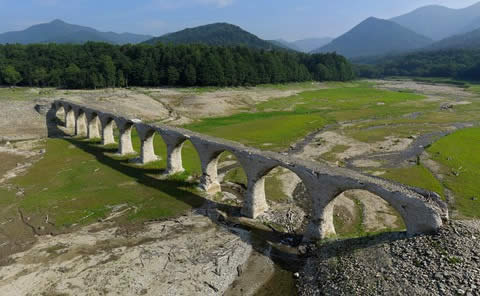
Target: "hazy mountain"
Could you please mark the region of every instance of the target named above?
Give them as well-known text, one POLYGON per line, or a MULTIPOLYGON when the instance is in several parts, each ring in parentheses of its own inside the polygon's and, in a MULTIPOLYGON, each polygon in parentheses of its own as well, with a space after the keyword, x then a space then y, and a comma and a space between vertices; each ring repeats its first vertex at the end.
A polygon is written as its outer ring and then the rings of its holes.
POLYGON ((430 44, 432 40, 424 36, 418 34, 391 21, 379 19, 371 17, 361 23, 348 32, 337 38, 327 45, 313 52, 335 52, 350 57, 375 56, 405 52, 424 47, 430 44))
POLYGON ((269 42, 271 42, 276 45, 289 49, 295 50, 301 52, 309 53, 314 50, 319 48, 329 43, 333 40, 333 38, 327 37, 323 38, 311 38, 294 41, 290 42, 282 39, 273 40, 269 40, 269 42))
POLYGON ((480 28, 480 16, 476 18, 466 26, 461 29, 459 33, 466 33, 471 32, 475 30, 480 28))
POLYGON ((329 37, 326 37, 322 38, 310 38, 299 40, 292 42, 291 43, 304 52, 310 52, 314 50, 324 46, 331 42, 334 38, 329 37))
POLYGON ((17 31, 0 34, 0 43, 19 43, 23 44, 51 42, 60 43, 83 43, 89 41, 95 41, 112 43, 116 44, 137 43, 144 41, 152 37, 150 36, 127 33, 119 34, 112 32, 101 32, 95 29, 77 25, 69 24, 60 20, 55 20, 49 23, 34 25, 22 31, 17 31))
POLYGON ((436 42, 426 48, 432 50, 451 49, 480 49, 480 29, 479 29, 463 34, 456 35, 436 42))
POLYGON ((294 43, 286 41, 286 40, 281 39, 278 39, 274 40, 269 40, 267 41, 279 47, 285 48, 286 49, 298 51, 302 51, 301 49, 297 47, 294 43))
POLYGON ((476 21, 479 25, 480 9, 480 2, 462 9, 453 9, 442 6, 436 5, 427 6, 419 8, 409 13, 390 19, 393 21, 420 34, 421 34, 435 40, 438 40, 449 37, 455 34, 475 29, 471 27, 476 21))
POLYGON ((226 23, 215 23, 207 25, 192 28, 188 28, 177 32, 171 33, 145 41, 145 43, 151 44, 155 44, 159 42, 163 43, 184 44, 201 43, 210 45, 225 46, 235 46, 240 45, 260 49, 270 49, 279 48, 279 47, 265 40, 263 40, 237 26, 226 23))

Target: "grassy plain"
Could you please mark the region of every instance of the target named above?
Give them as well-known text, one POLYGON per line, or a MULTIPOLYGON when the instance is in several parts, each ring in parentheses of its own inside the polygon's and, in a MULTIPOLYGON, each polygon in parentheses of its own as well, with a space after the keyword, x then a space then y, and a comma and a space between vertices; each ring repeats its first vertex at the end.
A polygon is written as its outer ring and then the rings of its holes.
POLYGON ((39 97, 40 96, 45 96, 52 95, 55 91, 55 89, 51 88, 34 89, 23 87, 14 88, 6 87, 0 87, 0 99, 5 99, 19 101, 31 100, 39 97))
MULTIPOLYGON (((94 143, 82 140, 50 139, 47 142, 47 151, 45 157, 41 160, 23 176, 16 178, 13 183, 25 189, 25 197, 19 201, 18 206, 26 212, 43 216, 49 215, 51 221, 55 221, 56 227, 61 227, 79 223, 87 223, 106 217, 112 210, 114 206, 123 204, 131 209, 125 218, 125 222, 132 221, 142 221, 178 215, 192 207, 200 206, 204 199, 196 193, 193 184, 183 181, 181 177, 161 181, 155 178, 161 173, 164 161, 160 161, 144 167, 140 167, 127 161, 109 155, 116 150, 99 146, 94 143)), ((195 171, 195 167, 190 161, 194 157, 186 159, 186 166, 191 170, 195 171)))
POLYGON ((414 166, 405 168, 401 168, 389 169, 382 177, 393 180, 394 181, 412 186, 423 188, 440 194, 444 199, 445 197, 444 189, 442 185, 435 177, 431 172, 422 165, 416 165, 414 166))
POLYGON ((480 189, 479 185, 480 175, 480 128, 469 128, 454 133, 441 139, 435 143, 428 149, 434 160, 442 164, 444 168, 445 177, 443 184, 453 192, 455 196, 455 207, 462 214, 468 217, 480 217, 480 189))
POLYGON ((399 116, 406 113, 415 111, 421 106, 427 108, 429 104, 422 101, 425 97, 421 95, 405 92, 398 92, 375 89, 370 83, 362 82, 344 84, 334 83, 329 84, 331 89, 308 90, 294 96, 272 100, 257 104, 254 110, 225 117, 209 118, 184 126, 188 129, 236 141, 260 148, 272 150, 283 150, 309 133, 322 128, 326 125, 343 121, 390 118, 399 116))

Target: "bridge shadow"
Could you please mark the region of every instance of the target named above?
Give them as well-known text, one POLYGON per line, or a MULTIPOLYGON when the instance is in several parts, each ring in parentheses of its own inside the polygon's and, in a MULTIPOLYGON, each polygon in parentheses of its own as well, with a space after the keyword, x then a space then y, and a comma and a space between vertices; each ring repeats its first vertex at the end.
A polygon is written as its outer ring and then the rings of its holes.
MULTIPOLYGON (((233 228, 238 228, 250 231, 252 240, 244 241, 251 245, 253 249, 260 253, 268 253, 273 262, 286 271, 297 272, 303 265, 307 258, 312 254, 307 251, 299 254, 297 247, 301 245, 303 236, 298 234, 282 232, 264 226, 257 223, 251 223, 251 219, 241 218, 241 207, 220 203, 207 198, 197 190, 185 190, 195 188, 199 183, 186 181, 180 178, 157 178, 164 173, 166 169, 154 168, 146 168, 133 164, 126 158, 118 158, 112 155, 117 152, 117 147, 109 147, 101 146, 99 142, 72 137, 58 127, 66 124, 57 118, 54 111, 50 110, 47 114, 48 137, 53 138, 61 138, 85 152, 94 156, 98 162, 134 179, 138 183, 155 189, 165 193, 190 206, 195 209, 195 213, 201 214, 210 219, 213 223, 222 227, 233 234, 238 235, 233 228), (217 210, 226 213, 227 217, 220 216, 217 210)), ((340 250, 353 252, 359 248, 364 248, 374 245, 405 238, 405 233, 385 233, 372 236, 342 240, 328 240, 319 245, 320 250, 326 247, 340 250)), ((312 251, 316 249, 313 244, 306 249, 312 251)), ((232 168, 238 166, 232 164, 232 168)))

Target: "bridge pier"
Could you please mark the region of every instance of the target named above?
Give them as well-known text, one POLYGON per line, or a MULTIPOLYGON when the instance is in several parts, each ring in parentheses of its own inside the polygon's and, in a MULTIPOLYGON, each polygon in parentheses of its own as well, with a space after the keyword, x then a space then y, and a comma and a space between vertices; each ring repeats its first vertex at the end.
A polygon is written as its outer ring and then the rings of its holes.
POLYGON ((87 138, 90 139, 95 139, 100 138, 99 123, 99 119, 97 115, 96 114, 92 114, 94 115, 87 116, 88 121, 87 138))
POLYGON ((269 207, 266 199, 265 190, 265 175, 279 164, 275 161, 271 161, 264 159, 257 159, 252 155, 243 153, 239 155, 236 155, 247 176, 247 189, 245 193, 243 206, 241 212, 245 216, 251 218, 255 218, 264 213, 269 207))
POLYGON ((119 147, 118 154, 122 155, 122 156, 136 153, 135 152, 132 145, 131 134, 133 124, 127 123, 123 123, 125 124, 117 124, 120 134, 119 147))
POLYGON ((221 186, 218 180, 218 160, 222 152, 224 152, 223 148, 208 143, 204 143, 201 139, 193 138, 191 140, 196 149, 201 161, 202 175, 200 179, 200 183, 199 187, 204 191, 210 194, 221 192, 221 186))
POLYGON ((312 192, 315 196, 311 196, 313 205, 312 212, 312 216, 304 234, 304 240, 311 241, 328 238, 336 235, 336 233, 333 218, 334 204, 333 200, 341 193, 335 186, 328 186, 327 183, 323 186, 313 186, 304 182, 307 188, 308 192, 312 192))
POLYGON ((155 133, 156 132, 152 131, 151 132, 146 134, 145 136, 141 137, 141 147, 140 160, 142 164, 145 164, 156 161, 159 159, 155 154, 154 149, 154 137, 155 133))
POLYGON ((115 143, 113 130, 113 126, 114 120, 110 118, 106 118, 108 119, 101 119, 101 131, 102 145, 116 144, 115 143))
POLYGON ((184 172, 183 162, 182 157, 182 149, 184 144, 187 139, 186 137, 180 134, 159 130, 160 133, 167 147, 167 168, 165 172, 166 175, 170 175, 178 173, 184 172))
POLYGON ((85 114, 83 111, 79 111, 77 114, 75 124, 75 136, 87 136, 87 119, 85 114))
POLYGON ((75 113, 73 109, 71 107, 70 109, 64 108, 65 112, 65 127, 68 129, 74 129, 76 124, 75 113))

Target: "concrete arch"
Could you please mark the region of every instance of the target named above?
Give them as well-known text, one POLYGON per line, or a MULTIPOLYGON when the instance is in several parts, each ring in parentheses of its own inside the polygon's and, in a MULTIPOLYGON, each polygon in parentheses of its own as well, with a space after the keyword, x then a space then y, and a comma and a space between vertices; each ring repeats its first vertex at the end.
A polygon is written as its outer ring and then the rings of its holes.
POLYGON ((56 101, 54 104, 56 112, 57 113, 61 110, 63 109, 64 115, 64 125, 65 127, 70 129, 75 127, 76 118, 75 117, 75 113, 71 105, 67 103, 60 101, 56 101))
POLYGON ((236 156, 245 172, 247 179, 247 190, 244 197, 244 204, 241 211, 244 216, 252 218, 256 218, 268 209, 268 204, 266 200, 265 189, 265 176, 273 169, 281 165, 281 163, 273 159, 263 157, 259 159, 250 153, 241 151, 237 151, 236 156))
POLYGON ((131 121, 122 117, 115 117, 114 120, 118 129, 119 129, 119 141, 118 154, 123 156, 132 154, 136 153, 134 149, 133 150, 132 139, 132 129, 134 126, 134 122, 131 121))
POLYGON ((237 155, 238 151, 227 146, 223 145, 217 145, 210 143, 208 143, 197 137, 192 137, 191 140, 200 158, 202 173, 200 181, 200 188, 209 193, 213 194, 221 191, 221 186, 218 177, 218 162, 220 157, 223 153, 227 152, 233 155, 238 161, 241 168, 245 170, 237 155))
POLYGON ((120 116, 83 107, 63 101, 55 101, 55 109, 62 105, 69 115, 73 111, 76 134, 86 133, 86 113, 96 113, 102 124, 102 136, 104 143, 110 143, 112 138, 108 126, 114 121, 120 132, 119 153, 123 155, 134 153, 131 134, 132 128, 136 129, 142 142, 142 159, 147 162, 155 155, 152 148, 155 131, 161 135, 167 147, 167 174, 174 174, 183 171, 182 149, 186 141, 190 140, 200 158, 202 170, 201 186, 207 191, 219 189, 217 167, 219 154, 229 150, 237 159, 247 176, 247 189, 242 213, 246 216, 255 218, 268 208, 265 195, 265 176, 275 167, 283 167, 292 171, 299 177, 305 186, 312 200, 313 217, 305 234, 306 239, 320 239, 334 233, 331 202, 343 191, 355 189, 368 191, 384 199, 401 215, 406 225, 408 234, 426 233, 438 230, 448 218, 448 210, 445 203, 434 193, 421 189, 411 187, 341 168, 330 167, 324 164, 309 162, 277 153, 262 151, 244 146, 240 144, 195 133, 187 130, 160 125, 149 125, 120 116))
POLYGON ((168 175, 180 173, 185 170, 183 165, 182 154, 182 148, 186 141, 189 137, 179 132, 173 130, 169 130, 162 127, 156 127, 156 131, 160 134, 164 141, 167 147, 167 167, 165 173, 168 175))
POLYGON ((136 123, 135 126, 136 129, 141 142, 140 155, 140 163, 145 164, 156 161, 160 158, 155 154, 154 145, 154 139, 156 131, 155 128, 149 125, 141 123, 136 123))
POLYGON ((428 198, 408 189, 395 186, 387 181, 379 178, 371 178, 374 180, 358 180, 343 176, 332 176, 322 175, 317 178, 317 182, 304 182, 311 194, 313 205, 313 217, 307 229, 305 236, 308 240, 315 239, 322 239, 336 234, 333 222, 333 209, 334 205, 333 200, 343 192, 356 189, 367 191, 383 199, 395 209, 401 216, 406 226, 408 235, 435 232, 443 223, 444 215, 443 210, 439 208, 436 202, 430 203, 428 198))

